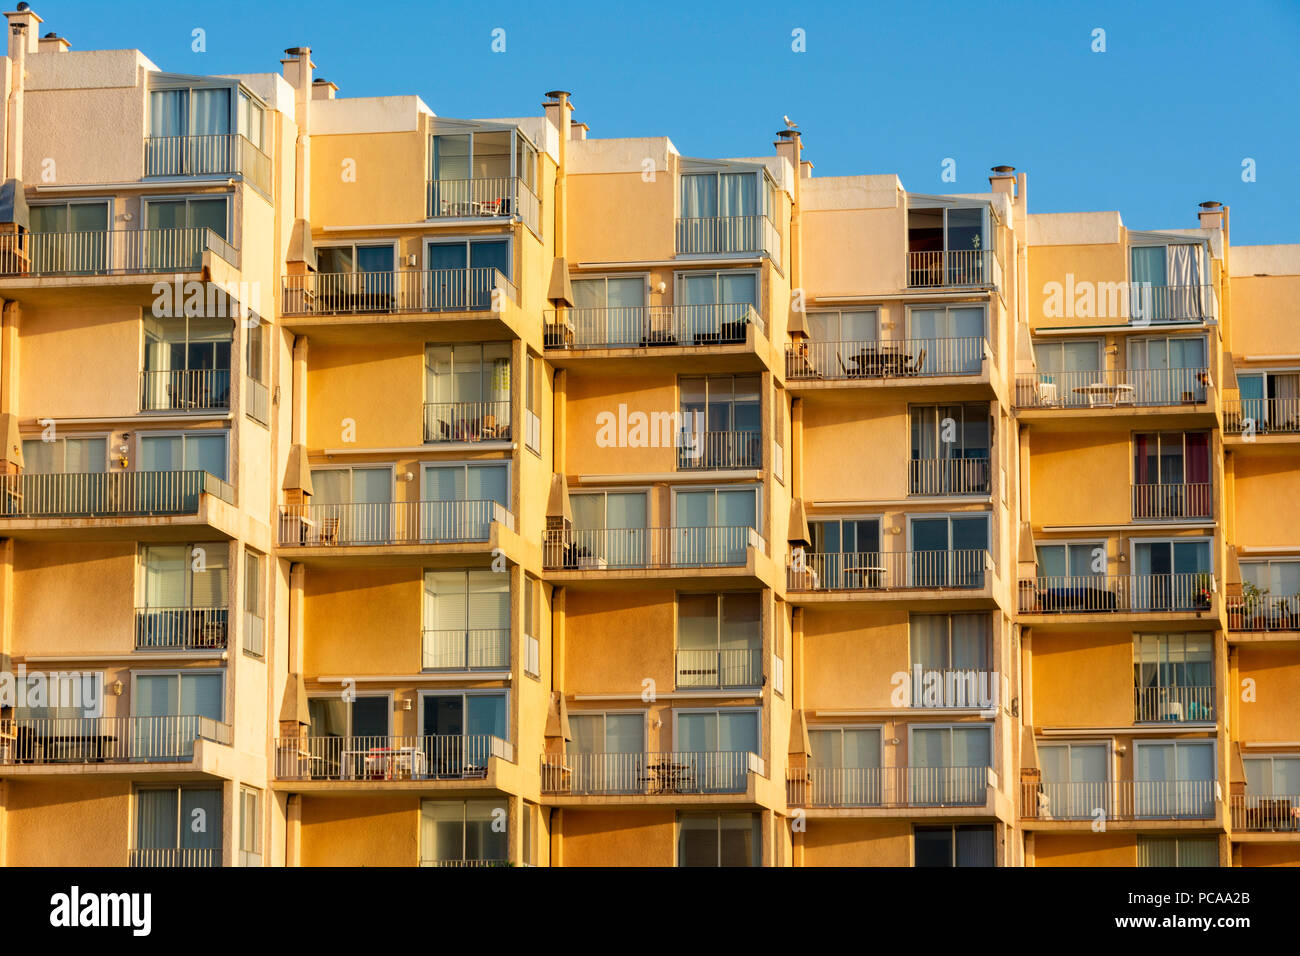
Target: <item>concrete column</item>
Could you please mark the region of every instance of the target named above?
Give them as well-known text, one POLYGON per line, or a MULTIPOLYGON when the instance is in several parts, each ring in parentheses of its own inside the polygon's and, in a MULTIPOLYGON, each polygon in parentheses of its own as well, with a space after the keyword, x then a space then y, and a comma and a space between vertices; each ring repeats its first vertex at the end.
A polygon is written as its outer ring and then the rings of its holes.
POLYGON ((301 806, 302 796, 298 794, 291 794, 287 796, 286 815, 285 865, 289 867, 301 867, 301 806))
POLYGON ((307 409, 307 377, 308 339, 304 336, 297 336, 294 341, 292 357, 291 432, 291 443, 303 445, 306 441, 307 409))
POLYGON ((21 314, 21 307, 16 301, 5 301, 0 312, 0 414, 9 413, 16 414, 18 410, 18 391, 19 379, 18 342, 21 314))

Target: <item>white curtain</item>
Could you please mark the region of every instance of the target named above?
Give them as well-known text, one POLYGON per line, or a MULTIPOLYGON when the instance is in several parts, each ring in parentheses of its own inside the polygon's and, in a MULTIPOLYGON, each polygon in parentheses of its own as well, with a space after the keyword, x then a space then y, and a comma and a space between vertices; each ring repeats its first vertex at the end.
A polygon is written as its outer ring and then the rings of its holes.
POLYGON ((1177 320, 1198 319, 1202 316, 1199 260, 1200 246, 1192 244, 1175 244, 1167 247, 1167 266, 1169 289, 1169 302, 1167 312, 1162 315, 1157 311, 1156 319, 1177 320))

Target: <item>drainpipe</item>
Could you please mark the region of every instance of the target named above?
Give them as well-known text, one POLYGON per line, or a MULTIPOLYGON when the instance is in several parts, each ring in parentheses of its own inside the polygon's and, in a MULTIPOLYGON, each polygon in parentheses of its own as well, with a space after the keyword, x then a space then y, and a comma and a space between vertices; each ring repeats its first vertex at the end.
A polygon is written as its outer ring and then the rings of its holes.
MULTIPOLYGON (((25 68, 28 41, 27 36, 28 24, 11 18, 8 54, 12 62, 12 86, 7 105, 7 113, 5 165, 5 179, 22 179, 25 68)), ((8 14, 12 18, 18 15, 8 14)))

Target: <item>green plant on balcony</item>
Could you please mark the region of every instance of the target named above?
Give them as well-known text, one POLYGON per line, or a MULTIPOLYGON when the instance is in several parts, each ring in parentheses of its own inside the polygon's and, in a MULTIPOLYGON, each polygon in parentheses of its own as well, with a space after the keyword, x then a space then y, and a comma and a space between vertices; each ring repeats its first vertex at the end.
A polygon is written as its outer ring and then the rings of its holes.
POLYGON ((1207 574, 1198 574, 1194 580, 1194 593, 1195 604, 1198 609, 1208 609, 1212 607, 1213 594, 1211 577, 1207 574))
POLYGON ((1268 589, 1261 589, 1253 583, 1245 582, 1242 586, 1242 612, 1244 621, 1253 629, 1259 629, 1264 623, 1264 615, 1266 604, 1264 597, 1269 593, 1268 589))

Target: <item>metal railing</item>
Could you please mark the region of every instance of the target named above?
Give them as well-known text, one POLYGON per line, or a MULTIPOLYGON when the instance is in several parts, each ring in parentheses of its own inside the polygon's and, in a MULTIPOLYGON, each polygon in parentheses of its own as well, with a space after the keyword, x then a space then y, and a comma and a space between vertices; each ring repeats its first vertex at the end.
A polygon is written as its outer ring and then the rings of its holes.
POLYGON ((1132 485, 1132 515, 1134 519, 1178 519, 1211 517, 1213 513, 1213 499, 1211 482, 1187 482, 1183 483, 1136 483, 1132 485))
POLYGON ((909 288, 932 288, 974 286, 995 286, 995 260, 992 249, 954 250, 909 251, 907 255, 907 282, 909 288))
POLYGON ((1120 575, 1049 576, 1019 580, 1019 612, 1041 614, 1068 613, 1202 611, 1211 609, 1216 588, 1214 576, 1203 572, 1120 575))
POLYGON ((278 541, 284 547, 369 546, 485 542, 489 540, 493 521, 513 528, 513 516, 500 504, 492 500, 436 501, 421 500, 403 502, 285 505, 280 508, 278 541))
POLYGON ((930 496, 988 494, 990 490, 990 460, 986 457, 978 458, 910 459, 908 471, 908 494, 930 496))
POLYGON ((459 180, 439 179, 429 180, 427 184, 427 219, 517 217, 534 233, 538 232, 540 205, 538 197, 523 180, 515 177, 486 177, 459 180))
POLYGON ((1223 401, 1224 431, 1234 434, 1300 434, 1300 397, 1261 399, 1232 399, 1223 401))
POLYGON ((730 217, 680 218, 676 220, 676 254, 699 254, 766 253, 779 267, 781 254, 781 235, 773 221, 764 215, 730 217))
POLYGON ((269 396, 269 390, 266 384, 246 376, 244 380, 245 390, 245 411, 248 417, 262 425, 269 426, 270 409, 269 396))
POLYGON ((171 716, 71 717, 15 718, 10 723, 11 740, 0 739, 0 765, 44 765, 63 764, 181 762, 193 760, 195 741, 204 740, 229 745, 232 739, 231 725, 197 715, 171 716))
POLYGON ((979 375, 982 371, 987 345, 983 336, 882 341, 870 340, 826 342, 812 341, 786 347, 786 376, 791 379, 840 380, 979 375))
POLYGON ((283 314, 296 316, 420 312, 486 312, 503 310, 507 301, 518 302, 517 291, 513 283, 494 266, 427 270, 368 272, 319 273, 283 277, 283 314))
POLYGON ((510 628, 423 629, 423 670, 478 670, 483 669, 504 670, 510 666, 510 628))
POLYGON ((1134 688, 1135 711, 1135 722, 1214 722, 1216 708, 1214 687, 1206 685, 1189 685, 1185 686, 1138 686, 1134 688))
POLYGON ((1154 285, 1147 283, 1131 283, 1128 289, 1128 306, 1130 323, 1138 325, 1178 322, 1203 322, 1217 318, 1217 296, 1214 285, 1207 284, 1175 285, 1154 285))
POLYGON ((229 632, 229 613, 227 607, 144 607, 135 609, 135 648, 139 650, 162 649, 173 650, 224 649, 228 646, 229 632))
POLYGON ((174 868, 221 867, 221 848, 217 848, 134 848, 129 851, 129 868, 174 868))
POLYGON ((424 442, 429 443, 493 441, 511 441, 511 403, 508 399, 499 401, 453 402, 424 403, 424 442))
POLYGON ((202 494, 212 495, 233 504, 233 489, 228 483, 207 472, 194 471, 140 471, 51 474, 27 474, 0 476, 0 518, 58 518, 159 516, 197 513, 202 494))
POLYGON ((548 310, 544 314, 544 342, 546 348, 579 350, 681 346, 704 346, 746 342, 747 326, 753 325, 761 332, 765 332, 765 323, 753 306, 747 303, 703 304, 548 310))
POLYGON ((1300 794, 1276 794, 1268 796, 1245 794, 1231 796, 1230 803, 1232 828, 1236 830, 1260 832, 1300 832, 1300 794))
POLYGON ((140 407, 142 411, 224 410, 230 408, 230 371, 226 369, 181 369, 177 370, 147 370, 140 373, 140 407))
POLYGON ((509 860, 499 859, 428 859, 422 858, 418 864, 422 867, 455 868, 485 868, 508 867, 513 866, 509 860))
POLYGON ((272 166, 270 157, 241 134, 210 134, 187 136, 151 136, 144 139, 144 177, 195 176, 226 174, 240 175, 268 196, 271 192, 272 166))
POLYGON ((265 635, 266 627, 264 618, 245 610, 244 615, 244 651, 258 657, 263 657, 265 652, 265 635))
POLYGON ((995 708, 1003 698, 998 671, 973 668, 925 668, 916 663, 908 676, 909 706, 921 708, 995 708))
POLYGON ((1214 819, 1220 796, 1219 784, 1214 780, 1121 780, 1117 781, 1080 781, 1057 783, 1021 782, 1020 818, 1036 820, 1125 821, 1156 819, 1214 819))
POLYGON ((716 431, 699 432, 684 430, 679 433, 677 445, 677 470, 740 469, 756 469, 762 467, 763 448, 761 431, 755 430, 716 431))
POLYGON ((1057 408, 1061 409, 1174 406, 1206 403, 1211 382, 1208 368, 1145 369, 1136 368, 1039 372, 1016 376, 1016 406, 1023 408, 1057 408))
POLYGON ((787 775, 787 801, 792 806, 815 807, 914 807, 981 806, 987 802, 989 771, 988 766, 953 766, 947 767, 792 768, 787 775))
POLYGON ((749 546, 765 551, 765 543, 753 528, 745 525, 700 527, 607 529, 573 529, 566 531, 548 531, 543 542, 544 568, 554 570, 606 570, 744 566, 749 546))
POLYGON ((1244 595, 1241 584, 1228 585, 1225 597, 1229 631, 1285 631, 1300 630, 1300 594, 1269 596, 1267 592, 1260 592, 1248 597, 1244 595))
POLYGON ((676 687, 681 688, 759 687, 762 677, 761 659, 762 652, 760 647, 722 649, 677 649, 676 654, 676 687))
POLYGON ((977 589, 986 586, 991 557, 985 549, 960 549, 940 551, 816 553, 796 550, 787 571, 787 588, 798 591, 862 591, 918 589, 977 589))
POLYGON ((204 252, 211 251, 236 268, 241 264, 239 254, 228 242, 206 227, 8 234, 0 236, 0 277, 92 276, 198 272, 202 266, 204 252))
POLYGON ((724 752, 574 753, 541 755, 541 791, 548 794, 579 795, 672 795, 746 792, 749 773, 765 774, 765 763, 753 752, 724 752))
POLYGON ((411 779, 486 779, 490 758, 514 761, 513 746, 495 735, 475 735, 367 736, 310 736, 277 738, 275 776, 281 780, 323 780, 346 781, 411 779))

